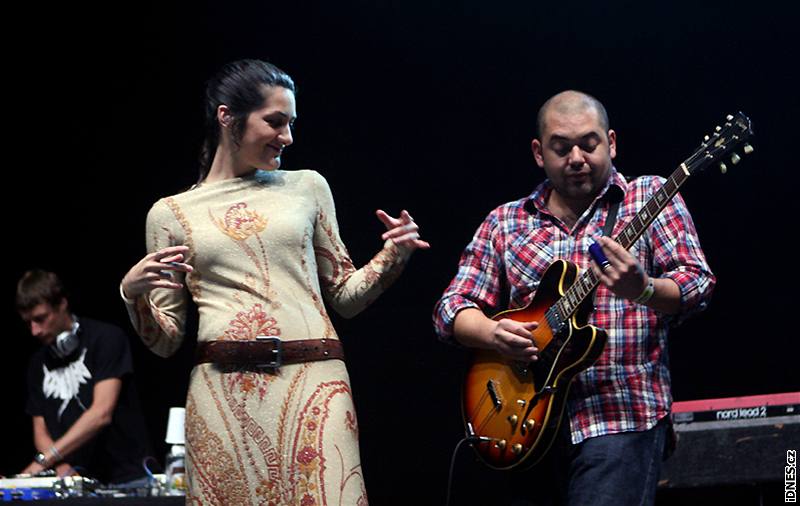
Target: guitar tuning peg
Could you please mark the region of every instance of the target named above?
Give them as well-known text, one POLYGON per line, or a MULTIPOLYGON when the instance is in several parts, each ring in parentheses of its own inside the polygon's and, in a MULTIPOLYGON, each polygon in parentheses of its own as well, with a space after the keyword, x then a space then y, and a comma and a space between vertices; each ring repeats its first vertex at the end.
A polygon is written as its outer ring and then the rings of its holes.
POLYGON ((741 158, 738 154, 734 153, 731 156, 731 161, 734 165, 738 164, 741 160, 741 158))
POLYGON ((719 132, 723 129, 719 126, 716 126, 715 128, 715 132, 719 132))
POLYGON ((729 115, 726 116, 726 120, 729 121, 733 120, 734 118, 734 116, 729 114, 729 115))
POLYGON ((751 154, 754 150, 754 149, 751 145, 747 144, 746 143, 743 147, 743 150, 744 154, 751 154))
POLYGON ((710 140, 710 136, 709 135, 705 135, 704 137, 704 141, 707 142, 710 140))
POLYGON ((722 174, 726 174, 727 172, 727 165, 723 162, 722 161, 719 165, 720 171, 722 174))

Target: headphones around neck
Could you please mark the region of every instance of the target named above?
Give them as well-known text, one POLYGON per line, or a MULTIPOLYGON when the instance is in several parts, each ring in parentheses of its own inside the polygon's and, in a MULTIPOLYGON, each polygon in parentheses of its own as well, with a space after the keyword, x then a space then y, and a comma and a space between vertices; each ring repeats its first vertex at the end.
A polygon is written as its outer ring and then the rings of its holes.
POLYGON ((80 342, 78 335, 80 328, 77 317, 73 316, 73 323, 71 329, 61 332, 56 338, 55 342, 50 347, 51 351, 56 357, 64 359, 73 353, 78 347, 80 342))

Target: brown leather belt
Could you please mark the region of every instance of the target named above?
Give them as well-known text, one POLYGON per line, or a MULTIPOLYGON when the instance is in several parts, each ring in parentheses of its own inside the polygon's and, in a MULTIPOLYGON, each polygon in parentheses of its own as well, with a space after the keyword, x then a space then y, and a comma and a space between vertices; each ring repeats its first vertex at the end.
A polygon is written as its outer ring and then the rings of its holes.
POLYGON ((195 363, 214 363, 222 365, 252 366, 262 368, 278 368, 282 365, 334 359, 344 359, 344 352, 340 341, 336 339, 311 339, 288 341, 282 341, 277 338, 258 338, 250 341, 224 341, 218 340, 201 342, 197 344, 195 363))

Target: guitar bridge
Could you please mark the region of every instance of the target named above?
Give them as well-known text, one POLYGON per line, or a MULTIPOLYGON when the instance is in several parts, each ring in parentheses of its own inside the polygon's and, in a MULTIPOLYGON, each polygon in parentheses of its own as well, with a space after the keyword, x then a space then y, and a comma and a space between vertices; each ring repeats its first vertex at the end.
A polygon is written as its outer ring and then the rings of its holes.
POLYGON ((496 388, 493 380, 489 380, 487 383, 487 390, 490 397, 495 408, 499 410, 502 406, 502 400, 499 395, 496 388))

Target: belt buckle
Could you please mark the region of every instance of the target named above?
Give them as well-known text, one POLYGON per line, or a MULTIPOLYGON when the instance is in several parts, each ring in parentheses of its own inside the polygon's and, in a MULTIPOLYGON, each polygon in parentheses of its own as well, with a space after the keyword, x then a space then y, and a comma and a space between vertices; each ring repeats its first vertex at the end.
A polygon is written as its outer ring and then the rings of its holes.
POLYGON ((273 342, 274 348, 272 351, 274 358, 268 363, 256 364, 255 367, 260 368, 265 368, 276 369, 281 367, 282 363, 282 342, 279 338, 259 335, 255 337, 258 342, 273 342))

